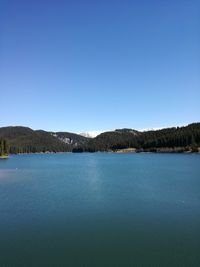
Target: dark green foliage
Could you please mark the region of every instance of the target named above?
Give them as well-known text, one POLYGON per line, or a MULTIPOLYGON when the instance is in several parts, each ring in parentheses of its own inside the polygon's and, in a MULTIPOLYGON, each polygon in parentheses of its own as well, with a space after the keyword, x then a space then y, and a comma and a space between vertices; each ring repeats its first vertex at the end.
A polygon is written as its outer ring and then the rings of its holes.
POLYGON ((9 148, 7 140, 0 138, 0 157, 5 156, 7 156, 9 153, 9 148))
POLYGON ((46 151, 52 152, 71 151, 71 146, 68 145, 59 140, 53 136, 49 133, 44 131, 33 131, 32 129, 24 127, 3 127, 5 128, 0 128, 0 138, 5 138, 9 141, 10 147, 10 153, 14 154, 19 153, 27 153, 44 152, 48 152, 46 151))
POLYGON ((185 147, 189 146, 200 145, 200 123, 194 123, 196 124, 191 124, 185 127, 170 128, 154 131, 152 131, 144 132, 142 136, 141 143, 143 148, 146 149, 154 147, 158 148, 163 147, 185 147))
POLYGON ((194 151, 198 151, 198 147, 200 146, 200 123, 194 123, 184 127, 180 127, 168 128, 160 130, 153 131, 141 132, 130 129, 123 129, 110 132, 106 132, 101 134, 95 138, 90 140, 85 144, 72 150, 73 152, 82 151, 94 152, 95 151, 107 151, 111 150, 114 151, 118 149, 131 148, 136 148, 138 152, 142 151, 157 152, 173 152, 194 151))
POLYGON ((48 132, 40 130, 36 131, 25 127, 8 127, 0 128, 0 155, 11 153, 25 153, 48 152, 65 152, 69 151, 78 152, 114 151, 119 149, 136 148, 137 152, 143 151, 156 152, 181 152, 188 151, 197 152, 200 145, 200 123, 194 123, 184 127, 170 128, 154 131, 141 132, 130 129, 117 129, 116 131, 106 132, 101 134, 95 138, 91 139, 76 134, 64 132, 48 132), (7 141, 9 142, 10 148, 8 148, 7 141))
POLYGON ((37 130, 35 131, 29 128, 25 127, 18 126, 16 127, 6 127, 0 128, 0 138, 5 138, 9 141, 10 147, 9 151, 11 154, 24 153, 52 152, 70 152, 73 148, 86 143, 88 138, 76 134, 64 132, 58 132, 56 133, 52 132, 48 132, 41 130, 37 130))

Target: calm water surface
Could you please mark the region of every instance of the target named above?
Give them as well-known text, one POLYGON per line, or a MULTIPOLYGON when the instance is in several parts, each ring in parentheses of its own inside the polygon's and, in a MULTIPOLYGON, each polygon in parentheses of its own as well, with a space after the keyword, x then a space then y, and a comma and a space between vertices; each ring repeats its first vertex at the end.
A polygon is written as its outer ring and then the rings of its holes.
POLYGON ((29 155, 12 156, 9 160, 0 160, 0 266, 103 266, 182 266, 200 266, 200 155, 194 154, 126 154, 99 153, 91 154, 67 154, 29 155))

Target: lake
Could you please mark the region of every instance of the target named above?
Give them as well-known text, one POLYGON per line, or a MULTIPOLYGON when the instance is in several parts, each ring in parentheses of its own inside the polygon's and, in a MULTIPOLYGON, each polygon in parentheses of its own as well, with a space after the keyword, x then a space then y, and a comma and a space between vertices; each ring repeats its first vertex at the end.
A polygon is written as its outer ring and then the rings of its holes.
POLYGON ((0 160, 0 266, 94 266, 124 266, 150 266, 154 267, 163 266, 200 266, 200 154, 155 154, 151 153, 129 154, 105 153, 84 153, 80 154, 66 153, 60 154, 39 154, 11 156, 9 160, 0 160))

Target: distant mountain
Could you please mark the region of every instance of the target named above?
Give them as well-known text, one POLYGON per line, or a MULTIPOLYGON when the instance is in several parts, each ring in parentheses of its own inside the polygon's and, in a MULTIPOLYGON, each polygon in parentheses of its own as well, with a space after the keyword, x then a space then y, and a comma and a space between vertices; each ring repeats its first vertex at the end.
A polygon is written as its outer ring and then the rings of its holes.
POLYGON ((84 145, 74 149, 74 152, 79 149, 80 150, 92 152, 99 151, 103 151, 114 150, 115 148, 134 147, 135 147, 136 143, 135 144, 136 136, 140 135, 141 133, 135 130, 129 129, 118 129, 116 130, 102 133, 96 137, 92 139, 91 139, 84 145))
POLYGON ((20 126, 12 127, 4 127, 0 128, 0 137, 2 144, 4 139, 10 146, 9 153, 18 153, 53 152, 68 152, 66 151, 80 152, 113 151, 124 150, 140 152, 144 151, 161 152, 171 152, 194 151, 198 151, 200 146, 200 123, 195 123, 182 127, 175 127, 158 130, 152 130, 143 132, 132 129, 125 128, 123 129, 117 129, 113 131, 104 132, 93 138, 85 137, 77 134, 66 132, 49 132, 41 130, 33 130, 29 128, 20 126))
POLYGON ((87 132, 83 132, 79 133, 79 135, 89 138, 94 138, 100 134, 106 131, 89 131, 87 132))
POLYGON ((194 123, 184 127, 175 127, 158 130, 155 130, 142 132, 131 129, 118 129, 114 131, 106 132, 99 135, 95 138, 90 140, 85 144, 72 150, 75 152, 78 151, 78 152, 85 151, 93 152, 98 151, 116 151, 120 149, 134 148, 138 151, 152 151, 175 152, 179 152, 187 150, 197 151, 200 146, 200 123, 194 123))

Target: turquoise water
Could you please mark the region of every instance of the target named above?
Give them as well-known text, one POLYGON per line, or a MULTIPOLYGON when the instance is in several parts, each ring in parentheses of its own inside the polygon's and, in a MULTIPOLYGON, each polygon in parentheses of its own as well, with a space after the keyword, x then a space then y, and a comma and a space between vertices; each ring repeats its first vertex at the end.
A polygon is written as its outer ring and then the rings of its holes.
POLYGON ((30 155, 13 156, 8 160, 0 160, 0 266, 123 266, 200 266, 200 154, 136 154, 90 153, 76 154, 67 153, 65 154, 30 155))

